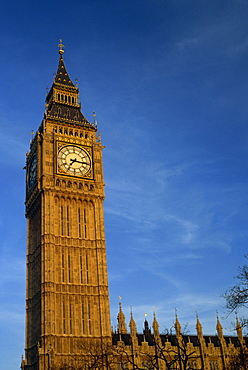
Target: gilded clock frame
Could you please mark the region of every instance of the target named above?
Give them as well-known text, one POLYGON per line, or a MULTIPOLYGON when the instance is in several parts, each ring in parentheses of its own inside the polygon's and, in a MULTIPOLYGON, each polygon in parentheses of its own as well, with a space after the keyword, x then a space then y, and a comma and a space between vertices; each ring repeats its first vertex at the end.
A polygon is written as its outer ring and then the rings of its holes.
POLYGON ((94 164, 93 157, 93 149, 91 146, 83 145, 75 141, 71 141, 67 140, 69 141, 57 141, 56 146, 56 172, 58 175, 67 176, 75 178, 93 179, 94 177, 94 173, 93 168, 94 164), (83 175, 79 175, 79 176, 71 174, 67 172, 59 165, 58 160, 58 154, 61 149, 66 146, 74 146, 78 147, 83 150, 89 155, 91 162, 91 167, 87 173, 83 175))

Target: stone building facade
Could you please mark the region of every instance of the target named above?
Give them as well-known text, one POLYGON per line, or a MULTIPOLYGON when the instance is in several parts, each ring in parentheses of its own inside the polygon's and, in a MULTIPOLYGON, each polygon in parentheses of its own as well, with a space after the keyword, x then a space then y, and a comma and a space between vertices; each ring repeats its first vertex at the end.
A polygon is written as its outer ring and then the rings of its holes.
POLYGON ((143 333, 138 333, 132 312, 129 323, 129 331, 127 328, 125 317, 120 303, 119 313, 117 317, 118 321, 118 327, 117 332, 113 334, 112 338, 114 347, 117 349, 117 353, 124 353, 122 361, 129 364, 128 368, 144 369, 149 370, 154 369, 158 370, 175 369, 185 370, 198 369, 213 370, 236 369, 244 369, 248 368, 247 353, 248 338, 243 336, 242 329, 238 318, 236 318, 236 336, 224 336, 222 326, 217 315, 216 332, 218 334, 209 336, 204 335, 198 315, 196 317, 196 335, 182 333, 181 326, 177 314, 175 318, 174 328, 175 334, 169 333, 160 334, 158 321, 154 312, 152 331, 146 319, 145 320, 143 333), (129 359, 125 362, 125 358, 129 359), (131 366, 135 363, 134 367, 131 366))
POLYGON ((118 316, 118 330, 114 334, 111 329, 103 211, 104 193, 104 185, 102 159, 103 146, 95 122, 91 123, 82 115, 78 88, 71 80, 65 67, 63 56, 63 44, 59 43, 59 65, 51 88, 46 97, 46 107, 43 120, 31 142, 26 161, 26 202, 27 234, 27 277, 26 300, 26 335, 25 356, 22 360, 21 369, 29 370, 114 368, 119 369, 198 369, 215 370, 227 369, 246 354, 246 341, 237 320, 237 337, 224 337, 219 319, 217 319, 217 336, 207 337, 203 335, 198 317, 196 325, 197 335, 182 335, 178 317, 175 322, 175 335, 159 333, 159 326, 154 315, 151 331, 146 320, 143 334, 137 334, 135 321, 131 314, 128 332, 121 304, 118 316), (93 364, 100 350, 101 354, 93 367, 93 364))

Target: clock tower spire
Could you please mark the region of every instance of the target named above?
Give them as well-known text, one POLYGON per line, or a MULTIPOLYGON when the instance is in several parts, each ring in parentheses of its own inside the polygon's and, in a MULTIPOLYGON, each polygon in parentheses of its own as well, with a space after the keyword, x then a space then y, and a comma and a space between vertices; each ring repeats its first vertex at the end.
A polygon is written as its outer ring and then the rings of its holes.
POLYGON ((78 87, 74 85, 66 69, 63 57, 64 50, 61 48, 64 47, 60 39, 59 52, 60 56, 59 61, 57 72, 54 78, 54 81, 50 90, 47 95, 46 99, 46 103, 45 118, 50 118, 58 121, 62 119, 63 120, 68 123, 78 124, 83 125, 90 128, 95 128, 95 125, 89 122, 81 112, 81 105, 79 101, 79 91, 78 87))
POLYGON ((111 339, 110 315, 103 211, 104 187, 102 160, 102 145, 94 123, 90 123, 81 111, 78 87, 73 84, 65 67, 63 56, 64 51, 62 41, 60 41, 59 48, 60 55, 58 69, 51 88, 46 98, 46 108, 43 121, 31 143, 27 156, 26 195, 27 241, 27 279, 26 302, 26 354, 23 363, 25 369, 33 370, 42 369, 46 370, 62 363, 70 363, 72 356, 77 357, 80 346, 91 341, 105 342, 111 339))

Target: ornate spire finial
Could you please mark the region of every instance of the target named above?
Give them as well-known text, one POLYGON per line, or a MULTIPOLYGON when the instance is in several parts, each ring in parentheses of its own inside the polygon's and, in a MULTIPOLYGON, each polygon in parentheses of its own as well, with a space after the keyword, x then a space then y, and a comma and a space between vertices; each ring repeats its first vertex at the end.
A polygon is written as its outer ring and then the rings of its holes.
POLYGON ((58 44, 59 52, 60 55, 63 55, 64 51, 64 49, 63 51, 64 45, 62 43, 62 39, 60 39, 60 43, 58 44))
POLYGON ((156 317, 156 311, 155 307, 152 307, 153 311, 153 316, 156 317))

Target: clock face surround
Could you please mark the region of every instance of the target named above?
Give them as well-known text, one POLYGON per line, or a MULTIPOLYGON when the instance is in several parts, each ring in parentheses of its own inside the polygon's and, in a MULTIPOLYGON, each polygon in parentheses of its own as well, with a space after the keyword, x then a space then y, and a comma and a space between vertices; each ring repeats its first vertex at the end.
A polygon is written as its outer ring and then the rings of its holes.
POLYGON ((28 185, 29 189, 32 188, 36 180, 37 176, 37 158, 36 153, 32 158, 29 165, 28 178, 28 185))
POLYGON ((67 173, 73 176, 83 176, 87 174, 91 168, 92 165, 90 156, 86 150, 79 146, 75 145, 66 145, 61 148, 60 149, 58 153, 58 163, 61 168, 67 173))

